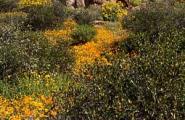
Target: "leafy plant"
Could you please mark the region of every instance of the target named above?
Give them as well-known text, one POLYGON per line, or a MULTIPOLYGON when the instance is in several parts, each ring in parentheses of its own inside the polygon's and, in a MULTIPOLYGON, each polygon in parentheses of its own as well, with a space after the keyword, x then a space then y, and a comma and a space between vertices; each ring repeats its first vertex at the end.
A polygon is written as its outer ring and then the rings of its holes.
POLYGON ((181 7, 171 6, 169 5, 165 7, 164 8, 165 4, 163 3, 151 3, 153 4, 148 4, 146 8, 143 8, 132 13, 126 17, 125 18, 123 21, 123 27, 135 32, 147 32, 152 34, 156 34, 158 32, 162 31, 166 31, 171 28, 174 27, 182 28, 185 25, 181 23, 185 22, 184 21, 183 16, 184 16, 183 7, 179 8, 181 7), (144 16, 146 17, 143 17, 144 16))
POLYGON ((0 40, 1 42, 0 47, 0 54, 1 52, 0 61, 0 75, 1 79, 8 79, 12 77, 16 78, 18 76, 23 72, 29 72, 32 70, 47 70, 48 60, 47 59, 49 52, 50 54, 50 48, 48 43, 47 45, 47 40, 39 33, 30 32, 30 31, 21 32, 20 29, 13 25, 1 25, 0 31, 0 40))
POLYGON ((96 31, 92 26, 88 25, 80 25, 76 26, 76 27, 74 31, 73 30, 71 37, 72 35, 73 43, 77 44, 80 43, 84 43, 89 41, 93 39, 96 34, 96 31))
POLYGON ((74 19, 78 22, 76 23, 83 24, 91 24, 93 21, 98 20, 102 20, 101 11, 101 9, 97 6, 90 6, 87 8, 80 8, 76 10, 78 11, 75 11, 74 15, 74 19))
POLYGON ((27 24, 31 25, 33 28, 34 29, 43 29, 49 27, 51 27, 52 26, 56 16, 55 17, 54 10, 53 6, 47 6, 37 5, 35 6, 30 6, 21 8, 21 10, 27 13, 28 15, 28 17, 27 24))

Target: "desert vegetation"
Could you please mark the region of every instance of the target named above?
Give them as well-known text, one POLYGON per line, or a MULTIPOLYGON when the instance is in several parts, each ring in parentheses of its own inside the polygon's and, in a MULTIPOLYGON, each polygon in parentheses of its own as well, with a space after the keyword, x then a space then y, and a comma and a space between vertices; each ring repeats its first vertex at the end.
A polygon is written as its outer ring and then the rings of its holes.
POLYGON ((114 0, 80 0, 76 2, 68 0, 0 0, 0 119, 5 120, 185 120, 185 4, 184 0, 114 0))

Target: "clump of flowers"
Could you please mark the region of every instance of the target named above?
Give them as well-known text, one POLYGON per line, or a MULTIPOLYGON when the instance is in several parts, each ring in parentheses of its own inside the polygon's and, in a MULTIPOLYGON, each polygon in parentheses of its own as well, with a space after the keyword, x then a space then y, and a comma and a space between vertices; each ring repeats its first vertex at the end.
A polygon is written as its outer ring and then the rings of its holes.
POLYGON ((2 96, 0 96, 0 118, 3 119, 17 120, 28 119, 37 119, 46 118, 50 116, 54 111, 52 110, 51 109, 53 105, 53 101, 52 97, 49 97, 42 95, 38 96, 24 96, 20 98, 16 99, 7 99, 2 96))
POLYGON ((63 28, 58 30, 48 30, 44 32, 44 34, 48 39, 51 44, 56 45, 58 45, 56 44, 61 41, 58 40, 67 40, 67 41, 71 39, 71 33, 74 29, 77 24, 74 20, 70 19, 68 19, 64 21, 63 24, 63 28))
POLYGON ((104 19, 104 20, 111 21, 116 21, 122 19, 126 14, 127 16, 127 11, 128 10, 124 9, 124 5, 120 2, 116 3, 117 2, 107 2, 103 4, 102 7, 102 15, 104 19))
POLYGON ((115 42, 118 41, 118 38, 114 33, 107 29, 103 27, 99 27, 101 28, 96 28, 97 34, 93 40, 82 45, 78 46, 75 46, 71 49, 74 51, 75 63, 73 70, 74 74, 78 75, 80 73, 85 69, 84 66, 90 64, 92 65, 93 64, 98 60, 99 62, 103 64, 110 65, 109 61, 103 56, 101 54, 106 51, 108 51, 110 50, 110 46, 115 42))
POLYGON ((52 4, 52 0, 20 0, 18 4, 22 7, 36 6, 51 6, 52 4))
POLYGON ((56 117, 56 116, 59 111, 58 106, 54 106, 55 102, 53 93, 57 92, 61 86, 60 81, 55 80, 51 75, 44 72, 39 73, 37 72, 31 72, 30 75, 30 81, 27 77, 26 79, 22 78, 17 84, 16 89, 20 89, 22 90, 15 93, 17 94, 15 94, 9 98, 5 97, 4 95, 0 95, 0 118, 3 119, 17 120, 28 119, 45 119, 49 117, 56 117))

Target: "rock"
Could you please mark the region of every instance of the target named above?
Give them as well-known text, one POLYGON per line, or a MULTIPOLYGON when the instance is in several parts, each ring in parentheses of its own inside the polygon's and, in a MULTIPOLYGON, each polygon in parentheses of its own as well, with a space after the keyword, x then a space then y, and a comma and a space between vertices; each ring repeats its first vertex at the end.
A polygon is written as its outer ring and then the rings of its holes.
POLYGON ((100 5, 101 5, 106 2, 108 1, 117 2, 119 1, 125 4, 126 4, 127 7, 130 7, 130 3, 129 0, 66 0, 66 5, 70 7, 76 8, 80 7, 84 7, 95 4, 100 5))
POLYGON ((75 4, 76 0, 66 0, 66 4, 65 2, 66 6, 74 8, 75 6, 75 4))
POLYGON ((67 6, 72 8, 85 7, 85 0, 66 0, 66 4, 67 6))
POLYGON ((86 5, 85 4, 85 0, 76 0, 76 7, 85 7, 86 5))

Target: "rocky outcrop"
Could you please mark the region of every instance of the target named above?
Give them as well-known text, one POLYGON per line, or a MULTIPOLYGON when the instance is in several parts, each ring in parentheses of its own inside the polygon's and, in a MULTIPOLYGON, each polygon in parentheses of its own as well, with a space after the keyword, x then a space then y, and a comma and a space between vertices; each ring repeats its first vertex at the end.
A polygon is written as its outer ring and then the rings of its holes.
POLYGON ((115 2, 119 1, 125 3, 128 8, 130 4, 129 5, 129 0, 66 0, 66 5, 70 7, 76 8, 80 7, 84 7, 94 4, 101 5, 107 1, 115 1, 115 2))
POLYGON ((92 4, 96 4, 100 5, 107 1, 110 1, 108 0, 66 0, 66 4, 67 6, 76 8, 79 7, 83 7, 88 6, 92 4))

